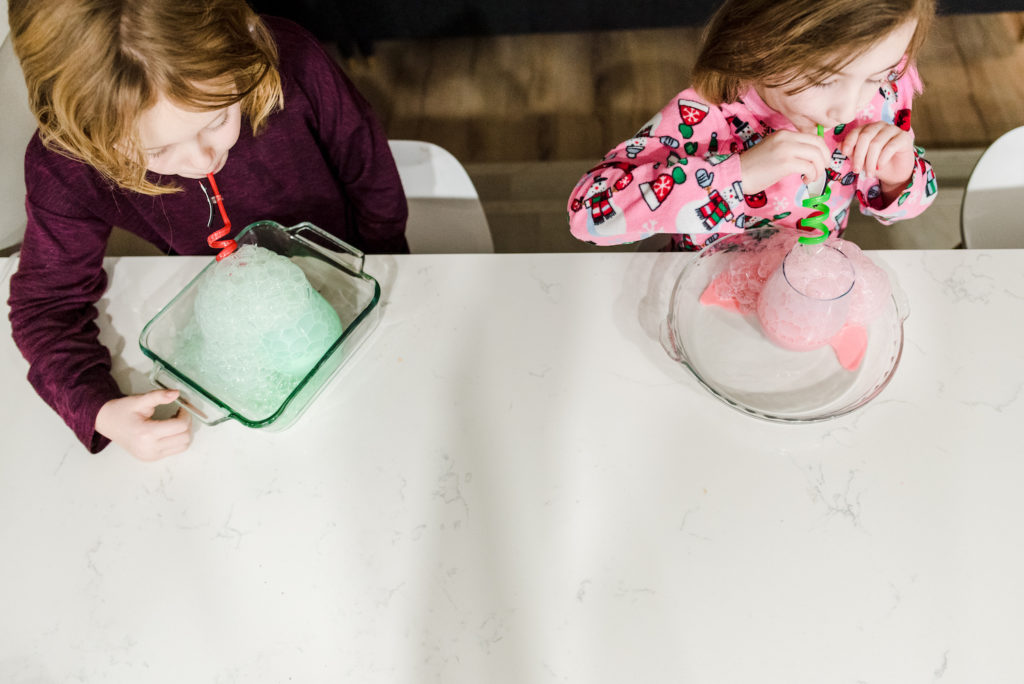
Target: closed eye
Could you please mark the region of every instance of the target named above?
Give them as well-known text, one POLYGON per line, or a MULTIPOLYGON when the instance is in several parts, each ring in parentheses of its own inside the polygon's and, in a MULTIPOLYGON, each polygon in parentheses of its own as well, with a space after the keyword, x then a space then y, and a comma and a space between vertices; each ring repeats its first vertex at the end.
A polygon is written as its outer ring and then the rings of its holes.
POLYGON ((228 123, 229 116, 228 112, 225 112, 218 122, 207 127, 207 130, 216 130, 222 127, 228 123))
MULTIPOLYGON (((205 130, 213 131, 224 127, 229 121, 231 112, 225 111, 223 115, 213 123, 207 126, 205 130)), ((146 151, 147 158, 153 160, 161 157, 170 149, 170 145, 165 147, 153 150, 146 151)))

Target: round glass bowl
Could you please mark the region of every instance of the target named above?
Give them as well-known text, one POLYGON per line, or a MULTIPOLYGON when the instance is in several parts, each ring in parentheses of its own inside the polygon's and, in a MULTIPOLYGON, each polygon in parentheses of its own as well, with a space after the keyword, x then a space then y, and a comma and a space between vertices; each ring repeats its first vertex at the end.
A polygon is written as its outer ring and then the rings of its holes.
MULTIPOLYGON (((667 348, 712 394, 736 409, 767 420, 786 422, 819 421, 843 415, 869 402, 885 388, 898 366, 903 346, 903 323, 908 313, 904 297, 890 274, 886 287, 884 273, 851 243, 836 238, 821 245, 797 245, 798 238, 806 233, 791 229, 766 228, 727 235, 704 248, 687 262, 674 284, 667 321, 667 348), (856 278, 861 277, 861 287, 873 287, 877 294, 873 308, 857 325, 866 335, 866 344, 861 343, 855 364, 828 343, 809 350, 771 341, 757 312, 760 295, 767 283, 778 280, 784 258, 794 250, 838 250, 863 267, 861 273, 854 273, 853 292, 859 295, 840 309, 864 313, 856 278), (716 288, 709 285, 729 280, 729 297, 726 301, 714 295, 716 288)), ((827 311, 836 302, 818 301, 813 304, 827 311)))

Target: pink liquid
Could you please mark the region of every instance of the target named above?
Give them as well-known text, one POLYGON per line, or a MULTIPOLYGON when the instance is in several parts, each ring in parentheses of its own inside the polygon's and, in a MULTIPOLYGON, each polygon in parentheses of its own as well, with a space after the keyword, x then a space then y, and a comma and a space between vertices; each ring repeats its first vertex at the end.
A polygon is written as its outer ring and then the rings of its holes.
POLYGON ((825 345, 839 333, 847 319, 850 307, 850 293, 854 285, 854 270, 850 261, 843 253, 832 247, 813 245, 809 246, 797 245, 785 258, 782 265, 766 281, 757 302, 757 314, 766 336, 781 347, 797 351, 808 351, 825 345))
POLYGON ((797 245, 797 235, 781 232, 751 249, 735 251, 701 294, 700 301, 706 306, 716 306, 745 315, 756 313, 765 336, 781 347, 798 351, 808 351, 831 343, 844 369, 856 370, 867 347, 867 327, 882 311, 891 296, 891 287, 886 272, 875 264, 853 243, 836 238, 823 245, 797 245))

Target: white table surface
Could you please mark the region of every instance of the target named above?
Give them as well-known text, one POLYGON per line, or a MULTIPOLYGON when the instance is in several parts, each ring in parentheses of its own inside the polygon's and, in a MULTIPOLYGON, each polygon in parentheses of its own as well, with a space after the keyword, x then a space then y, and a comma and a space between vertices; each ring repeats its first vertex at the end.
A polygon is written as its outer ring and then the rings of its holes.
MULTIPOLYGON (((1024 251, 876 252, 897 273, 911 305, 901 366, 881 397, 848 417, 798 427, 758 421, 721 404, 665 354, 654 337, 665 280, 686 255, 626 254, 373 257, 366 267, 386 288, 382 322, 360 353, 290 431, 270 433, 227 424, 197 429, 189 452, 152 464, 137 462, 115 446, 91 456, 23 380, 27 366, 11 342, 6 314, 0 324, 3 446, 0 458, 0 683, 55 682, 638 682, 819 684, 1024 682, 1024 458, 1024 344, 1024 251)), ((208 261, 202 258, 124 258, 108 261, 112 287, 101 303, 102 338, 116 353, 115 373, 127 388, 143 389, 148 365, 136 343, 142 324, 208 261)))

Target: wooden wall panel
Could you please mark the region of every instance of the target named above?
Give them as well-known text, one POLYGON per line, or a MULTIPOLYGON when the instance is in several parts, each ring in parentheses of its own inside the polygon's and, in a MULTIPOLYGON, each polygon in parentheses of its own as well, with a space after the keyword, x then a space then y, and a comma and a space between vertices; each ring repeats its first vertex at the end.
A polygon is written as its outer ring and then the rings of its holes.
MULTIPOLYGON (((466 163, 596 159, 633 132, 688 84, 699 38, 698 28, 668 28, 660 29, 423 40, 384 41, 376 44, 374 57, 343 61, 343 66, 377 110, 390 137, 422 139, 441 144, 466 163)), ((944 16, 938 19, 918 63, 927 90, 915 103, 914 126, 919 142, 926 147, 983 147, 1009 129, 1024 124, 1024 47, 1021 42, 1024 13, 944 16)))

